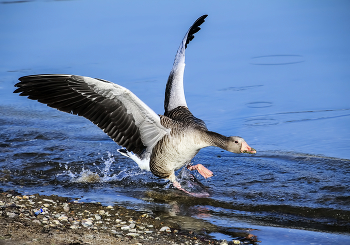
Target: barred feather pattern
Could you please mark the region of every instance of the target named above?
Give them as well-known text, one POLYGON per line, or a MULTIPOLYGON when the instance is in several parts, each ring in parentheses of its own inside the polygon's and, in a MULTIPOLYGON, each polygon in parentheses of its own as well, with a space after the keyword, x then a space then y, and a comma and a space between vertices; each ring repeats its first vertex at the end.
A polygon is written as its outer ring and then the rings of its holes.
MULTIPOLYGON (((19 87, 13 93, 20 93, 21 96, 28 96, 28 98, 37 101, 64 112, 75 114, 87 118, 100 128, 119 145, 124 147, 128 150, 140 155, 144 152, 146 148, 142 142, 139 130, 132 115, 127 113, 127 110, 121 102, 115 99, 111 100, 95 92, 84 82, 84 78, 80 76, 68 75, 33 75, 19 78, 20 82, 14 86, 19 87)), ((109 83, 111 82, 99 79, 102 82, 109 83)))
POLYGON ((154 146, 150 159, 150 169, 154 175, 163 178, 167 178, 174 173, 174 170, 178 169, 190 162, 194 156, 198 153, 200 149, 212 145, 211 139, 207 137, 209 131, 201 125, 193 121, 193 114, 192 117, 181 112, 181 110, 186 111, 185 108, 177 111, 178 113, 173 112, 174 119, 166 116, 161 116, 161 121, 162 125, 171 129, 170 135, 166 135, 154 146), (188 116, 185 119, 184 115, 188 116))

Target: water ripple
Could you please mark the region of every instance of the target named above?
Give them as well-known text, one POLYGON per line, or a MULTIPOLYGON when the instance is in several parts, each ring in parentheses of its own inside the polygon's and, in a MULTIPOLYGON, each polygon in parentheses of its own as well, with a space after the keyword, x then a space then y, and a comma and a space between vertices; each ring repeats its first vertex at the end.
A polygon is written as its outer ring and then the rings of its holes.
MULTIPOLYGON (((253 117, 247 118, 244 123, 248 126, 265 126, 281 124, 286 123, 291 123, 309 121, 338 118, 350 116, 348 112, 350 109, 346 108, 347 109, 339 109, 317 110, 300 111, 288 112, 283 112, 272 114, 261 115, 253 117)), ((247 106, 253 108, 262 108, 272 106, 268 104, 270 102, 256 102, 252 103, 248 103, 247 106)))
POLYGON ((304 57, 300 55, 267 55, 265 56, 258 56, 251 58, 251 60, 250 64, 255 65, 287 65, 301 63, 305 61, 304 57))

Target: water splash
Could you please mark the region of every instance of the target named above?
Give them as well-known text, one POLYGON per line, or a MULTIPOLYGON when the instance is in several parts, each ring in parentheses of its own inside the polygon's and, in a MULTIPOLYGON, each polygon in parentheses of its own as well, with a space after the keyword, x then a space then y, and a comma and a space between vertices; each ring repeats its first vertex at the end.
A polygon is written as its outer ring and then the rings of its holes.
POLYGON ((126 178, 132 176, 136 176, 142 174, 142 172, 128 169, 124 169, 117 174, 113 174, 113 172, 111 168, 113 163, 115 163, 115 160, 113 156, 110 152, 106 152, 108 153, 107 159, 101 158, 103 162, 99 167, 96 163, 92 164, 96 170, 96 171, 89 169, 85 169, 85 165, 80 172, 73 172, 70 168, 68 163, 64 165, 65 171, 55 176, 60 176, 65 175, 69 177, 71 182, 76 183, 103 183, 108 182, 121 181, 126 178))

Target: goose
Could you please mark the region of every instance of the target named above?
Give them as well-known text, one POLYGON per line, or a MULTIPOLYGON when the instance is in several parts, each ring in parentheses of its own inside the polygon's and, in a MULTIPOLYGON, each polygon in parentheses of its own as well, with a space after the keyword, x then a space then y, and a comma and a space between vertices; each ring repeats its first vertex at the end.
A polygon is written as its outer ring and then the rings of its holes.
POLYGON ((185 51, 187 46, 199 30, 207 15, 203 15, 196 20, 186 33, 177 51, 173 65, 166 85, 164 107, 164 115, 158 115, 134 94, 129 90, 117 84, 101 79, 75 75, 53 74, 32 75, 20 77, 14 92, 47 105, 61 111, 85 117, 100 128, 112 139, 123 148, 118 150, 122 155, 129 157, 136 162, 141 169, 150 171, 158 177, 170 180, 175 187, 187 193, 192 194, 182 188, 175 176, 175 171, 186 165, 189 170, 196 170, 205 178, 212 177, 214 173, 201 164, 191 165, 191 161, 200 149, 211 146, 219 147, 233 153, 256 153, 256 150, 250 147, 243 138, 236 136, 227 137, 215 132, 209 131, 204 121, 193 116, 187 106, 183 85, 183 79, 185 64, 185 51))

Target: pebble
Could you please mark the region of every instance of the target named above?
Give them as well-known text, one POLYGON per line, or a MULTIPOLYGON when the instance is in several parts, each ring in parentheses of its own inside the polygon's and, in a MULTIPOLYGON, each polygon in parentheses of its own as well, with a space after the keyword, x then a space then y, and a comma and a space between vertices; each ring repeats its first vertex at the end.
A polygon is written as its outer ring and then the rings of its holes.
POLYGON ((16 218, 18 215, 16 213, 8 212, 7 211, 7 216, 10 218, 16 218))
POLYGON ((139 234, 137 233, 128 233, 125 235, 135 237, 139 236, 139 234))
POLYGON ((83 219, 81 222, 84 227, 87 227, 92 226, 93 223, 92 220, 88 219, 83 219))
POLYGON ((69 209, 69 204, 68 203, 64 203, 63 205, 63 209, 65 212, 69 212, 70 208, 69 209))
POLYGON ((43 199, 43 201, 50 202, 56 204, 56 202, 50 199, 43 199))
POLYGON ((80 228, 76 225, 72 225, 71 224, 70 229, 75 229, 80 228))
POLYGON ((171 229, 169 227, 165 226, 163 227, 158 231, 163 232, 165 232, 163 231, 170 233, 171 231, 171 229))
POLYGON ((41 225, 41 222, 38 220, 36 219, 31 222, 38 224, 39 225, 41 225))
POLYGON ((53 220, 52 222, 57 225, 61 225, 61 223, 57 220, 53 220))
POLYGON ((128 226, 125 226, 121 227, 121 230, 129 230, 131 228, 128 226))
POLYGON ((228 245, 227 241, 225 240, 221 240, 223 241, 219 244, 222 245, 228 245))
POLYGON ((96 214, 95 217, 96 220, 101 220, 101 216, 96 214))
POLYGON ((59 220, 64 221, 68 221, 68 217, 66 215, 62 215, 58 217, 59 220))

